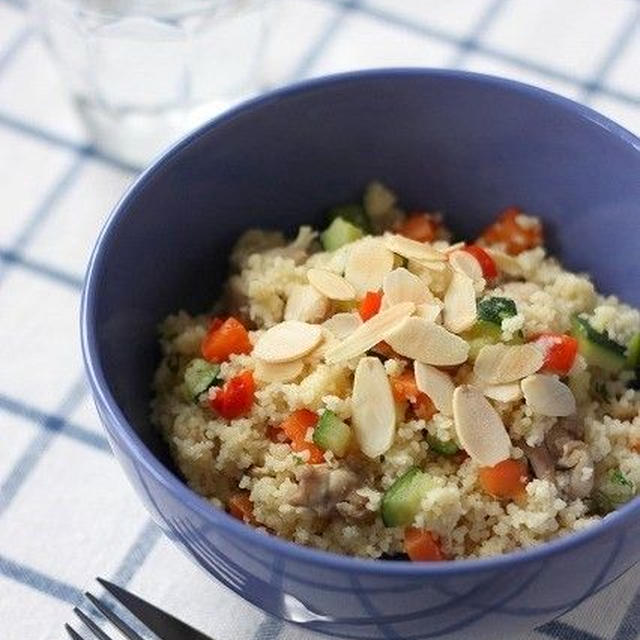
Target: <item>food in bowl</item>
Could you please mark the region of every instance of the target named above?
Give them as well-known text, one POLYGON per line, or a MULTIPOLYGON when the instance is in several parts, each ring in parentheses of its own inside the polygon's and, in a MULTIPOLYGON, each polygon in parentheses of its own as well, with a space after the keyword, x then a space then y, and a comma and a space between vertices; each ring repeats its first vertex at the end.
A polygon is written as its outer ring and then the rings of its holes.
POLYGON ((534 545, 588 526, 631 499, 640 485, 640 395, 636 389, 640 355, 640 312, 611 297, 600 296, 587 275, 570 273, 544 251, 542 222, 514 207, 507 209, 473 243, 455 242, 439 214, 401 211, 394 194, 378 182, 367 186, 362 204, 335 206, 322 233, 303 226, 289 243, 279 231, 250 230, 241 237, 230 257, 232 270, 224 295, 209 313, 193 317, 182 310, 161 323, 162 360, 155 375, 152 419, 168 442, 177 465, 192 489, 247 523, 298 543, 350 555, 430 561, 494 555, 534 545))

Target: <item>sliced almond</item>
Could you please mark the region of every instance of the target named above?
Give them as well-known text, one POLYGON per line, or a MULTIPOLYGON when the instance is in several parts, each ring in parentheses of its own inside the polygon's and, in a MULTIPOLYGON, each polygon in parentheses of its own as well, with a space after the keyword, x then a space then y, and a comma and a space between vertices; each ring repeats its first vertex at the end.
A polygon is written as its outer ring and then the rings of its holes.
POLYGON ((457 251, 465 247, 466 243, 464 241, 460 241, 458 242, 448 246, 444 251, 447 255, 449 255, 453 252, 457 251))
POLYGON ((542 367, 544 358, 540 350, 532 345, 511 345, 498 344, 494 345, 486 345, 481 348, 475 362, 474 372, 485 384, 503 384, 516 381, 533 374, 542 367))
POLYGON ((450 376, 446 373, 437 369, 430 365, 415 361, 414 364, 414 371, 417 388, 422 392, 429 396, 438 411, 446 415, 452 415, 452 401, 455 388, 454 384, 450 376))
POLYGON ((409 317, 390 331, 384 339, 398 354, 429 364, 440 366, 447 366, 459 364, 465 361, 468 356, 469 346, 467 342, 439 325, 419 317, 409 317))
POLYGON ((498 413, 479 389, 471 385, 461 385, 455 389, 453 396, 453 410, 454 422, 458 438, 462 446, 472 459, 482 466, 493 466, 510 457, 511 440, 498 413))
POLYGON ((415 309, 415 305, 410 302, 404 302, 393 306, 377 314, 363 324, 338 345, 328 350, 325 355, 326 362, 330 364, 355 357, 362 354, 379 342, 386 339, 387 334, 412 313, 415 309))
POLYGON ((296 360, 288 362, 278 363, 271 363, 257 359, 254 373, 257 379, 267 383, 276 382, 289 382, 295 379, 302 371, 304 366, 302 360, 296 360))
POLYGON ((454 271, 466 275, 474 281, 482 279, 483 275, 482 267, 476 258, 470 253, 466 251, 458 250, 449 254, 449 262, 454 271))
POLYGON ((401 267, 393 270, 386 275, 383 281, 383 290, 385 302, 389 307, 402 302, 412 302, 417 305, 434 300, 433 296, 423 281, 418 277, 406 269, 401 267))
POLYGON ((490 254, 499 270, 513 277, 519 277, 523 275, 523 270, 519 262, 515 257, 496 249, 484 249, 490 254))
POLYGON ((394 259, 393 253, 387 249, 379 239, 367 238, 357 243, 351 248, 347 257, 345 268, 345 278, 355 289, 357 294, 363 295, 368 291, 376 291, 380 289, 385 275, 393 269, 394 259))
POLYGON ((441 272, 447 270, 447 263, 439 261, 419 261, 423 269, 430 271, 441 272))
POLYGON ((431 322, 439 322, 439 318, 442 311, 442 304, 434 298, 434 302, 423 303, 416 306, 415 315, 431 322))
POLYGON ((482 390, 485 396, 494 400, 505 403, 517 401, 521 399, 523 394, 520 385, 516 382, 497 385, 487 385, 482 387, 482 390))
POLYGON ((443 261, 447 258, 445 254, 435 249, 427 244, 416 241, 397 234, 385 234, 384 239, 387 249, 405 258, 428 262, 439 261, 443 261))
POLYGON ((501 402, 506 403, 521 400, 523 396, 519 382, 514 382, 502 384, 489 384, 481 378, 472 372, 465 382, 474 386, 480 389, 486 397, 501 402))
POLYGON ((260 336, 251 354, 256 358, 269 363, 276 363, 289 362, 301 358, 313 350, 320 342, 322 338, 322 326, 298 321, 285 321, 272 327, 260 336))
POLYGON ((576 413, 576 403, 575 398, 569 387, 560 381, 555 375, 536 374, 527 377, 520 382, 527 405, 537 414, 547 416, 563 417, 576 413))
POLYGON ((284 320, 294 320, 305 322, 316 323, 322 321, 326 316, 329 310, 329 299, 321 293, 315 288, 310 285, 296 285, 292 289, 285 305, 284 316, 284 320))
POLYGON ((479 296, 485 289, 487 283, 485 279, 481 278, 473 281, 474 289, 476 296, 479 296))
POLYGON ((364 357, 359 362, 355 371, 351 403, 352 407, 352 426, 360 449, 367 457, 374 458, 386 452, 392 445, 395 433, 396 418, 395 407, 389 381, 384 366, 378 358, 372 357, 364 357))
POLYGON ((308 282, 319 291, 323 295, 332 300, 348 301, 354 299, 356 295, 355 289, 346 279, 339 275, 326 270, 311 268, 307 273, 308 282))
POLYGON ((338 340, 343 340, 350 335, 363 324, 362 320, 358 314, 345 312, 343 313, 337 313, 325 321, 322 326, 333 334, 338 340))
POLYGON ((469 328, 474 324, 477 317, 477 309, 474 285, 472 279, 468 276, 459 272, 454 272, 453 276, 444 297, 444 326, 451 331, 455 333, 459 333, 469 328))

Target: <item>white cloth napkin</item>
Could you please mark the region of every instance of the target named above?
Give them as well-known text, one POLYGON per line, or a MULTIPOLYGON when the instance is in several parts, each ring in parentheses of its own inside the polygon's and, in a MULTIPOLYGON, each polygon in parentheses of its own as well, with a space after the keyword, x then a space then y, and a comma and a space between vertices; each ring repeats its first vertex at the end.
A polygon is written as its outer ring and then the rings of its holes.
MULTIPOLYGON (((77 328, 80 287, 88 255, 106 214, 134 174, 91 150, 43 44, 29 30, 26 11, 18 1, 0 0, 0 638, 11 640, 63 638, 63 623, 72 619, 71 607, 81 602, 84 589, 100 590, 93 581, 95 576, 109 577, 221 640, 292 640, 320 637, 268 618, 206 576, 157 532, 110 454, 84 383, 77 328)), ((640 132, 640 70, 639 4, 633 0, 447 0, 373 0, 358 2, 334 0, 283 0, 274 7, 272 38, 266 53, 268 80, 277 84, 297 78, 362 67, 414 65, 456 67, 508 76, 539 85, 590 104, 636 132, 640 132)), ((566 616, 525 638, 569 640, 632 640, 640 628, 640 569, 635 570, 566 616)))

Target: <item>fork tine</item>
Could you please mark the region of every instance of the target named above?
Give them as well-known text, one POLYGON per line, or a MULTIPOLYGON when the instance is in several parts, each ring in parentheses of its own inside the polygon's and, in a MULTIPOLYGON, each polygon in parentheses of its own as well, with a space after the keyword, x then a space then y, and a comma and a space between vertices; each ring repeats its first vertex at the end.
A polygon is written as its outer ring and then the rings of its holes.
POLYGON ((98 627, 96 623, 85 614, 82 610, 75 606, 73 610, 78 617, 92 632, 99 640, 112 640, 103 630, 98 627))
POLYGON ((123 620, 113 611, 89 592, 85 592, 85 595, 93 605, 97 609, 115 626, 119 629, 124 636, 129 640, 145 640, 137 633, 123 620))
POLYGON ((65 624, 64 627, 68 634, 72 639, 73 640, 84 640, 69 624, 65 624))
POLYGON ((141 598, 110 582, 98 577, 97 581, 117 600, 131 613, 156 635, 169 638, 187 638, 191 640, 211 640, 211 638, 141 598))

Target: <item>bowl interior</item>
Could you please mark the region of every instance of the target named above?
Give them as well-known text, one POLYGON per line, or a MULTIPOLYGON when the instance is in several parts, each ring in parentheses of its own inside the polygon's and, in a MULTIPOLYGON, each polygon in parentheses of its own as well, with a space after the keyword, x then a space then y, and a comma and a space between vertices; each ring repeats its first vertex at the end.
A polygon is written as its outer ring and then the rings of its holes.
POLYGON ((589 271, 602 292, 617 294, 630 303, 640 305, 640 271, 635 264, 638 244, 640 189, 640 148, 637 139, 594 113, 555 96, 522 85, 470 74, 413 70, 356 74, 313 82, 263 98, 222 117, 178 145, 141 178, 121 204, 102 237, 88 283, 89 300, 87 320, 95 335, 97 360, 115 400, 137 433, 170 468, 171 463, 149 422, 150 383, 158 358, 156 325, 166 314, 177 310, 204 311, 214 301, 227 272, 227 257, 234 240, 248 227, 276 228, 292 232, 302 223, 321 224, 323 210, 334 204, 357 199, 368 180, 380 179, 395 190, 406 209, 441 210, 458 237, 473 237, 501 208, 515 203, 543 217, 550 247, 571 269, 589 271))

